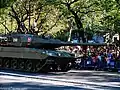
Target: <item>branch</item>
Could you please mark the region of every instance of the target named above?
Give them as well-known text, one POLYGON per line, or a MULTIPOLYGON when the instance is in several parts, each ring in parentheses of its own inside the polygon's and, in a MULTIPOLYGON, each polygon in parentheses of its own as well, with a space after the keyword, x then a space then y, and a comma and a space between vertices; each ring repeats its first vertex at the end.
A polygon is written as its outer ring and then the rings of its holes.
POLYGON ((39 20, 40 16, 41 13, 38 13, 38 15, 36 19, 35 18, 35 22, 37 22, 39 20))
POLYGON ((20 23, 20 19, 19 19, 18 15, 14 9, 12 5, 11 7, 12 11, 14 15, 13 16, 10 12, 9 15, 12 16, 15 20, 16 18, 17 23, 20 23))
POLYGON ((9 33, 10 31, 7 26, 3 23, 1 23, 5 28, 9 33))
POLYGON ((26 11, 27 16, 23 19, 22 18, 22 22, 23 22, 28 19, 29 14, 29 10, 24 6, 23 6, 26 11))
POLYGON ((45 22, 46 18, 43 19, 42 18, 40 24, 39 22, 38 31, 39 31, 42 26, 43 23, 45 22))
POLYGON ((85 11, 81 12, 77 12, 80 13, 87 14, 91 12, 97 12, 95 11, 91 11, 83 12, 85 11))
POLYGON ((94 3, 90 4, 91 5, 84 7, 80 7, 83 8, 89 8, 93 6, 94 5, 96 4, 94 3))
POLYGON ((70 5, 80 0, 75 0, 69 3, 70 5))
POLYGON ((26 16, 25 16, 27 14, 25 12, 23 15, 22 13, 21 20, 23 23, 26 19, 25 20, 26 16), (24 15, 25 17, 24 19, 24 15))
POLYGON ((21 27, 24 32, 26 32, 24 31, 28 32, 28 29, 26 27, 24 22, 21 22, 21 27))
POLYGON ((39 20, 40 16, 41 13, 40 13, 42 10, 43 6, 41 5, 42 6, 37 9, 39 10, 38 13, 39 11, 37 18, 36 17, 35 22, 37 22, 39 20))
POLYGON ((18 15, 14 9, 12 5, 11 7, 12 11, 13 12, 15 17, 18 17, 18 15))
POLYGON ((16 16, 15 16, 9 12, 9 14, 8 15, 14 18, 16 18, 16 16))
POLYGON ((49 31, 55 26, 56 26, 57 23, 62 15, 59 15, 56 21, 47 31, 49 31))
POLYGON ((45 15, 43 19, 42 18, 38 28, 38 32, 40 29, 40 28, 45 21, 47 17, 48 13, 49 15, 50 10, 49 10, 46 15, 45 15))
POLYGON ((67 5, 65 4, 67 4, 71 5, 76 2, 80 0, 75 0, 71 2, 64 2, 61 0, 61 4, 67 5))

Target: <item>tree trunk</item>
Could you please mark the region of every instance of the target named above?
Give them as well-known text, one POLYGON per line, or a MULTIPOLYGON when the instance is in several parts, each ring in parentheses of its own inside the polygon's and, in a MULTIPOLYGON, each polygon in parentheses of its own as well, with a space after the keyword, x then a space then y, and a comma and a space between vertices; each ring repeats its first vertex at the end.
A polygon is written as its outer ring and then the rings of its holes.
POLYGON ((70 31, 68 39, 69 42, 71 40, 72 28, 73 27, 70 27, 70 31))
POLYGON ((67 4, 67 7, 70 12, 74 15, 75 22, 77 26, 78 30, 80 30, 80 32, 82 39, 83 43, 85 43, 86 42, 84 34, 83 25, 80 18, 79 17, 75 11, 71 9, 70 4, 67 4))

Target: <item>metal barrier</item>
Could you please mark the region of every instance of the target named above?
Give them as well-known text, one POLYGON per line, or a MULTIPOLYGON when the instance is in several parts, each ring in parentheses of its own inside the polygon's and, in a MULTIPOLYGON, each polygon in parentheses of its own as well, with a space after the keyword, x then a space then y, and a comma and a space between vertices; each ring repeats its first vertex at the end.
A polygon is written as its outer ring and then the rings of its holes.
POLYGON ((120 60, 116 60, 115 64, 115 68, 119 71, 120 71, 120 60))
POLYGON ((96 62, 95 62, 91 59, 87 57, 88 58, 79 57, 81 58, 79 58, 76 60, 75 69, 83 69, 87 70, 85 69, 90 70, 97 70, 110 71, 116 71, 114 72, 120 71, 120 60, 112 60, 108 61, 104 60, 99 61, 101 60, 96 60, 96 62))

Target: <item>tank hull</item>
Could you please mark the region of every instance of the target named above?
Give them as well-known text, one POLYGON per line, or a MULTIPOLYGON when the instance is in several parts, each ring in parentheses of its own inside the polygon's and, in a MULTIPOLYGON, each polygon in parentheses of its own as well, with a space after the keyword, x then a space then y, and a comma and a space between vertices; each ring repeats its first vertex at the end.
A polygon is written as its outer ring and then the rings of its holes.
POLYGON ((70 63, 74 62, 75 60, 75 58, 71 57, 64 57, 54 56, 50 56, 46 54, 40 53, 40 49, 28 48, 20 47, 16 47, 0 46, 0 68, 3 69, 9 69, 22 71, 33 72, 50 72, 67 71, 70 69, 70 63))

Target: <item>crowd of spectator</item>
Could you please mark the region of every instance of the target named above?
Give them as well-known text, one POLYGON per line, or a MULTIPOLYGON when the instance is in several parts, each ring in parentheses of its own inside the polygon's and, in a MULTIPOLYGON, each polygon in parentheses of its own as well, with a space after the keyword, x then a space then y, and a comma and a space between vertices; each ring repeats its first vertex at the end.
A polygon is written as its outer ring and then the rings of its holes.
POLYGON ((104 41, 105 37, 104 39, 103 35, 99 34, 94 34, 94 35, 90 37, 86 35, 85 34, 84 38, 80 37, 79 35, 75 34, 74 37, 73 36, 71 42, 74 43, 84 43, 82 42, 87 43, 105 43, 105 39, 104 41))
POLYGON ((76 63, 78 68, 84 67, 85 69, 85 67, 89 68, 87 67, 91 68, 91 67, 95 69, 102 69, 102 70, 106 68, 117 69, 115 68, 120 69, 120 48, 116 46, 71 46, 67 47, 61 48, 64 49, 70 52, 75 54, 76 58, 78 58, 78 62, 77 60, 76 63))

